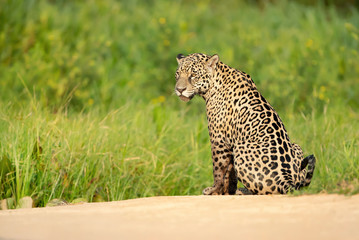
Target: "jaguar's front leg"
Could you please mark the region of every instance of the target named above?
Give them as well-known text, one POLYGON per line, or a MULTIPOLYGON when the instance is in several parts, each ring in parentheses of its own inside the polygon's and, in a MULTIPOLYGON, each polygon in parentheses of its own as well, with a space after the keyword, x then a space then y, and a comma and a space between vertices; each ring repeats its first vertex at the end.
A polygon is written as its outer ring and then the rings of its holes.
POLYGON ((213 171, 214 182, 213 186, 205 188, 203 191, 203 195, 221 195, 234 194, 236 190, 237 186, 237 180, 233 164, 233 156, 231 151, 222 144, 218 142, 212 142, 211 147, 212 151, 213 171))

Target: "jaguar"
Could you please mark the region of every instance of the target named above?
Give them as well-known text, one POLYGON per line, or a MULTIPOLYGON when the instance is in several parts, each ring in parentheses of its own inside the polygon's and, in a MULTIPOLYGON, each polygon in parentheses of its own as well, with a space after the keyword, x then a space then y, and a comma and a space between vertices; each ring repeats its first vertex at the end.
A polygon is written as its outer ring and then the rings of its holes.
POLYGON ((175 94, 184 102, 188 102, 196 95, 201 96, 205 102, 212 156, 214 184, 202 190, 204 195, 222 195, 235 194, 239 195, 256 194, 285 194, 293 190, 297 190, 310 184, 314 172, 316 159, 313 154, 303 159, 303 151, 298 144, 291 142, 283 123, 278 114, 258 90, 250 76, 244 72, 231 67, 220 61, 217 54, 211 56, 199 53, 194 53, 187 56, 179 53, 176 58, 178 63, 176 74, 175 94), (238 181, 244 186, 238 189, 238 181))

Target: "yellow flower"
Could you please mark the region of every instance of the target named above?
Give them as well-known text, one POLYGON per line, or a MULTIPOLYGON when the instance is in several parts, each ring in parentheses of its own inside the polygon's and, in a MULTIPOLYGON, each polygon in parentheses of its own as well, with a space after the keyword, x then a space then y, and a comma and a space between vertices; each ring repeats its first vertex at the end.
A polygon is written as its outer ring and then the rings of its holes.
POLYGON ((108 48, 109 47, 112 45, 112 41, 108 40, 105 42, 105 44, 108 48))
POLYGON ((161 103, 165 101, 165 97, 161 95, 161 96, 158 97, 158 102, 161 103))
POLYGON ((313 40, 312 39, 308 39, 306 43, 306 47, 309 48, 311 48, 313 44, 313 40))
POLYGON ((166 19, 164 17, 160 17, 162 18, 159 18, 159 23, 162 25, 166 24, 166 19))
POLYGON ((164 46, 169 46, 170 45, 170 41, 167 39, 166 38, 163 42, 164 46))
POLYGON ((324 100, 325 98, 325 97, 324 93, 319 93, 318 99, 319 97, 320 100, 324 100))
POLYGON ((88 101, 88 105, 90 106, 94 104, 94 101, 91 97, 88 101))
POLYGON ((326 94, 325 96, 326 88, 325 86, 320 86, 318 98, 321 100, 326 100, 326 94))
POLYGON ((152 104, 156 104, 165 102, 166 98, 165 97, 161 95, 161 96, 158 97, 151 100, 152 104))

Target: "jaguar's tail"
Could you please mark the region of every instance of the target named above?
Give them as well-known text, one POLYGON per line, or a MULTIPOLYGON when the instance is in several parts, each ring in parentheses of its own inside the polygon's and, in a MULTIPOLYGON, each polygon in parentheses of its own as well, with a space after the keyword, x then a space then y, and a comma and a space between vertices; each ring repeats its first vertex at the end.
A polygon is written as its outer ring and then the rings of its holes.
POLYGON ((303 160, 301 164, 301 172, 305 173, 304 174, 304 177, 301 182, 300 187, 304 187, 309 185, 311 183, 311 179, 312 179, 315 167, 316 159, 314 156, 315 155, 310 155, 303 159, 303 160))

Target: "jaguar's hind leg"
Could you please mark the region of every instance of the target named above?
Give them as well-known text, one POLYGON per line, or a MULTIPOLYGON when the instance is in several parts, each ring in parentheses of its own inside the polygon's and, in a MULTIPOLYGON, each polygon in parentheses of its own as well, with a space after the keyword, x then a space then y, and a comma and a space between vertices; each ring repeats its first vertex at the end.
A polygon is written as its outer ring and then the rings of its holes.
POLYGON ((224 195, 232 195, 236 193, 237 187, 237 178, 235 170, 233 163, 233 158, 231 158, 228 168, 224 177, 224 195))

